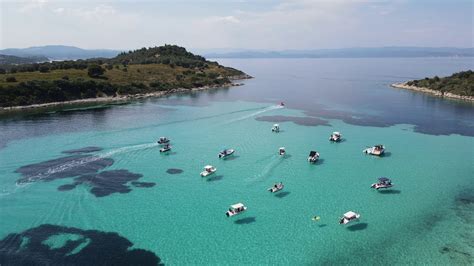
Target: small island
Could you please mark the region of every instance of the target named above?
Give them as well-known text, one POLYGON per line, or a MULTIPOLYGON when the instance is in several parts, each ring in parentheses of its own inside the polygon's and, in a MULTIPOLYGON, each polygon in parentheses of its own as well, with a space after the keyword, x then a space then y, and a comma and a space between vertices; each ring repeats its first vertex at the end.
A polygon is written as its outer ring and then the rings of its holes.
POLYGON ((455 73, 450 76, 442 78, 436 76, 432 78, 425 78, 425 79, 409 81, 401 83, 396 83, 391 85, 392 87, 412 90, 431 94, 442 97, 464 100, 470 101, 474 101, 474 72, 471 70, 455 73))
POLYGON ((160 47, 146 48, 121 53, 117 56, 109 59, 101 58, 96 58, 84 60, 55 61, 51 62, 14 65, 2 65, 0 73, 0 110, 5 111, 72 104, 125 101, 138 98, 162 96, 171 93, 239 85, 232 82, 234 80, 252 78, 240 70, 220 65, 216 62, 208 61, 204 57, 190 53, 185 48, 174 45, 165 45, 160 47))

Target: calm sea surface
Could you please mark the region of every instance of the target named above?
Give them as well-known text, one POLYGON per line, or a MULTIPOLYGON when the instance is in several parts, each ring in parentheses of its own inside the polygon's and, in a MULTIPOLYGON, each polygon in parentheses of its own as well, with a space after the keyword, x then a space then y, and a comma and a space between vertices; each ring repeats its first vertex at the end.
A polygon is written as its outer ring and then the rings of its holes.
POLYGON ((66 110, 39 114, 4 116, 0 117, 0 264, 20 264, 32 261, 45 264, 151 264, 159 262, 172 265, 195 264, 422 264, 474 264, 474 103, 438 99, 429 95, 391 88, 391 83, 437 75, 444 76, 461 70, 474 69, 473 58, 415 58, 411 59, 237 59, 218 60, 222 64, 238 68, 255 77, 241 86, 136 102, 130 104, 66 110), (378 143, 386 145, 387 154, 382 158, 363 155, 362 149, 378 143), (390 177, 395 185, 391 190, 375 191, 369 187, 380 176, 390 177), (360 221, 344 226, 338 224, 339 216, 350 210, 361 213, 360 221), (230 219, 224 215, 230 204, 243 202, 249 210, 230 219), (161 136, 171 137, 173 149, 168 155, 160 154, 156 139, 161 136), (225 147, 237 149, 234 157, 220 161, 216 154, 225 147), (198 176, 206 164, 217 166, 217 173, 207 179, 198 176), (317 150, 322 156, 317 164, 311 165, 305 160, 310 150, 317 150), (344 142, 330 143, 327 139, 332 131, 342 131, 344 142), (286 186, 282 192, 271 194, 266 189, 280 180, 286 186), (278 135, 270 130, 273 123, 280 123, 282 130, 278 135), (287 155, 283 158, 277 155, 280 146, 286 147, 287 155), (319 221, 312 221, 313 216, 321 216, 319 221), (285 101, 285 109, 276 105, 285 101))

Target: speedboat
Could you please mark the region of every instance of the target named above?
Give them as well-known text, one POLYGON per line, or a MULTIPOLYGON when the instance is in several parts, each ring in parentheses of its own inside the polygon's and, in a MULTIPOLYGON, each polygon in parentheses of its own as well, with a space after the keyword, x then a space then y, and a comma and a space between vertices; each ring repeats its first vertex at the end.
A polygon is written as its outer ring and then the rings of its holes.
POLYGON ((272 128, 272 132, 278 133, 280 130, 279 124, 274 124, 272 128))
POLYGON ((219 153, 218 156, 220 158, 224 158, 229 156, 233 154, 236 151, 233 149, 225 149, 219 153))
POLYGON ((217 171, 217 167, 216 169, 215 167, 210 165, 206 165, 204 168, 204 172, 203 170, 200 174, 203 178, 204 177, 208 176, 216 172, 217 171))
POLYGON ((353 221, 358 219, 360 218, 360 214, 356 213, 352 211, 348 211, 350 212, 346 212, 340 219, 339 224, 346 224, 353 221))
POLYGON ((285 147, 280 147, 279 150, 279 154, 280 156, 284 156, 286 152, 285 149, 285 147))
POLYGON ((381 188, 389 188, 393 186, 393 185, 390 179, 386 177, 379 177, 378 180, 379 180, 378 182, 371 185, 371 187, 377 189, 377 190, 381 188))
POLYGON ((314 151, 310 151, 309 155, 307 160, 309 161, 307 162, 314 163, 319 159, 320 154, 318 152, 314 151))
POLYGON ((171 150, 172 146, 168 144, 165 145, 165 146, 160 149, 161 154, 162 153, 167 152, 171 150))
POLYGON ((238 203, 230 206, 229 210, 226 212, 226 216, 229 217, 236 215, 242 212, 247 210, 247 207, 243 205, 245 204, 239 203, 238 203))
POLYGON ((282 182, 278 182, 280 183, 276 183, 271 187, 266 190, 271 191, 269 192, 273 193, 277 192, 283 189, 284 187, 284 186, 282 182))
POLYGON ((171 140, 166 137, 160 137, 158 141, 156 142, 161 145, 168 144, 170 141, 171 140))
POLYGON ((285 106, 284 102, 280 102, 280 106, 285 106))
POLYGON ((377 156, 380 156, 384 154, 385 148, 383 145, 379 144, 380 145, 376 145, 363 150, 364 153, 377 156))
POLYGON ((339 132, 333 132, 330 137, 329 140, 333 142, 339 142, 341 139, 341 133, 339 132))

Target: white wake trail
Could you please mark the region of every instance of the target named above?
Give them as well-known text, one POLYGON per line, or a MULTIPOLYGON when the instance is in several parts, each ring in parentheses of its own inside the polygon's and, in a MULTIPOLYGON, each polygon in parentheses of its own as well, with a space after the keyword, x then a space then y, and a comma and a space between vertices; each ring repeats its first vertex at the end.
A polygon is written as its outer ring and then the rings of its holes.
POLYGON ((284 108, 284 106, 276 105, 278 106, 273 106, 267 107, 263 109, 258 111, 241 117, 229 120, 226 124, 227 124, 244 120, 250 118, 254 117, 260 114, 271 111, 284 108))
POLYGON ((133 151, 142 150, 158 146, 158 143, 145 143, 147 144, 142 144, 130 146, 114 149, 110 151, 93 155, 89 157, 81 158, 67 162, 67 163, 62 164, 49 168, 44 172, 36 174, 37 175, 28 176, 25 182, 17 183, 17 186, 23 186, 32 182, 40 180, 48 177, 56 173, 62 172, 70 169, 76 167, 84 165, 101 159, 110 157, 117 154, 125 153, 133 151))

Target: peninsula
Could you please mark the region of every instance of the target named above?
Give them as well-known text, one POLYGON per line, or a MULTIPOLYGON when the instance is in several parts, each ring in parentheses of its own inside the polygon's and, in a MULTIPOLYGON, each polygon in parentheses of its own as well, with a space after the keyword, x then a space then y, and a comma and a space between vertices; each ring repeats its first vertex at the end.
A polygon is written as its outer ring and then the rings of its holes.
POLYGON ((396 83, 391 85, 392 87, 412 90, 427 93, 432 94, 436 96, 457 99, 470 101, 474 101, 474 73, 472 70, 468 70, 452 74, 451 76, 441 78, 437 76, 430 78, 425 78, 420 80, 416 80, 400 83, 396 83))
POLYGON ((158 47, 146 48, 122 53, 111 59, 99 58, 84 60, 58 61, 18 65, 12 65, 0 72, 0 110, 13 110, 49 106, 60 106, 67 104, 125 101, 135 98, 166 95, 170 93, 236 85, 232 80, 250 78, 250 76, 239 70, 233 68, 220 65, 216 62, 208 61, 204 57, 192 54, 182 47, 174 45, 167 45, 158 47))

